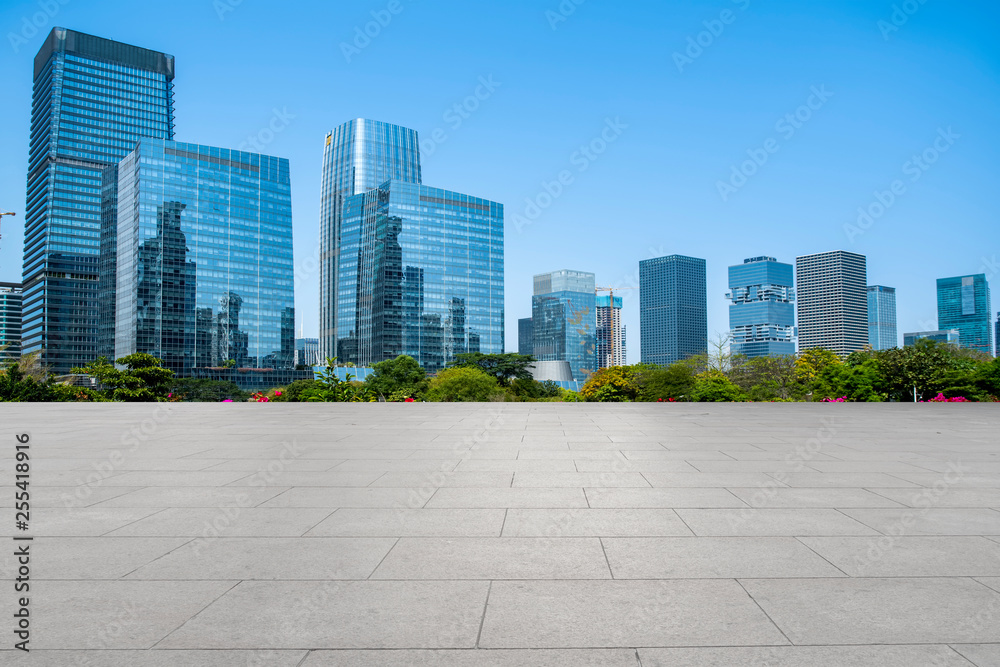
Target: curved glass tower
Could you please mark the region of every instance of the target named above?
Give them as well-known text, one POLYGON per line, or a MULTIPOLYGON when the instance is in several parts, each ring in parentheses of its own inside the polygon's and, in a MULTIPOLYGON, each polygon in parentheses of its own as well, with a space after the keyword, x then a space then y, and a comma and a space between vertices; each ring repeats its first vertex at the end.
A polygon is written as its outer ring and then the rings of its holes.
POLYGON ((319 257, 320 275, 320 360, 340 355, 337 343, 338 315, 337 304, 340 300, 339 259, 341 252, 342 221, 344 202, 347 197, 372 191, 390 180, 421 184, 421 175, 418 133, 414 130, 382 122, 363 119, 356 119, 343 124, 326 135, 321 186, 319 257))

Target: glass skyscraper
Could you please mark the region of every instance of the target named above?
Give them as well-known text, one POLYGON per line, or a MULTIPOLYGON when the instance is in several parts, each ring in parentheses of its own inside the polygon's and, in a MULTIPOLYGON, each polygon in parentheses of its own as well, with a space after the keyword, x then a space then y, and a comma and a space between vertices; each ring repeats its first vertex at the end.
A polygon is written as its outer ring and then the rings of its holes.
POLYGON ((417 132, 400 126, 364 119, 356 119, 343 124, 326 135, 321 186, 320 221, 320 333, 320 359, 341 356, 338 346, 338 331, 343 328, 338 319, 341 310, 337 304, 345 298, 352 298, 349 286, 339 284, 343 274, 340 269, 343 207, 346 198, 373 190, 391 180, 421 184, 419 144, 417 132))
POLYGON ((292 232, 289 166, 286 159, 225 149, 146 138, 118 165, 117 212, 117 277, 114 354, 117 358, 137 351, 152 354, 180 376, 208 377, 221 368, 255 369, 274 386, 291 379, 294 355, 294 310, 292 232))
POLYGON ((596 360, 598 369, 625 365, 627 356, 626 341, 626 329, 621 322, 621 313, 623 305, 623 297, 614 297, 608 296, 597 296, 596 303, 597 320, 596 333, 596 360))
POLYGON ((898 347, 897 317, 896 310, 896 288, 881 286, 867 286, 869 343, 874 350, 885 350, 898 347))
POLYGON ((796 258, 796 295, 797 299, 799 350, 825 348, 843 356, 864 349, 869 342, 867 291, 867 269, 865 256, 844 251, 833 251, 796 258))
POLYGON ((534 276, 534 292, 532 300, 533 354, 538 361, 568 361, 574 381, 584 381, 597 369, 596 358, 596 285, 594 273, 560 270, 534 276))
POLYGON ((522 318, 518 320, 518 353, 524 355, 533 355, 533 329, 532 318, 522 318))
POLYGON ((960 347, 975 349, 987 354, 993 355, 993 330, 991 297, 989 285, 984 274, 937 279, 938 327, 942 330, 957 329, 960 333, 960 347))
POLYGON ((0 282, 0 362, 19 358, 21 353, 22 305, 22 295, 21 284, 0 282))
POLYGON ((667 365, 707 352, 708 341, 707 320, 706 260, 678 255, 642 260, 639 265, 640 277, 640 353, 642 363, 667 365))
POLYGON ((344 199, 338 246, 337 352, 339 362, 366 366, 404 354, 415 359, 432 373, 448 365, 459 354, 474 352, 497 354, 504 352, 503 205, 483 199, 404 181, 390 180, 376 189, 344 199))
POLYGON ((763 256, 744 260, 743 264, 730 266, 728 272, 730 292, 726 296, 731 302, 729 309, 730 335, 730 352, 751 358, 766 356, 791 355, 795 353, 795 325, 793 277, 793 268, 791 264, 777 262, 776 258, 763 256))
POLYGON ((43 351, 42 361, 59 374, 69 373, 70 368, 92 361, 97 356, 98 288, 101 271, 98 263, 105 169, 131 153, 140 137, 172 139, 174 132, 173 98, 174 58, 165 54, 57 27, 52 30, 35 58, 25 222, 23 278, 23 352, 43 351))

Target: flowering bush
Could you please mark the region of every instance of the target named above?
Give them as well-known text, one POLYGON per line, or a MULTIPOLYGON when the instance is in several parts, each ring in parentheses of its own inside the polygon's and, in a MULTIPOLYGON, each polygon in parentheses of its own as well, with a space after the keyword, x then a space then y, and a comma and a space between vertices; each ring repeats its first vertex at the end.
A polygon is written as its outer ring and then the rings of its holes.
POLYGON ((265 402, 270 402, 270 399, 264 393, 260 392, 255 392, 251 397, 248 402, 256 402, 260 403, 265 402))
POLYGON ((967 399, 963 397, 958 397, 946 398, 943 393, 939 393, 936 397, 932 398, 927 401, 919 401, 922 402, 937 402, 941 403, 946 402, 972 402, 967 399))
POLYGON ((674 398, 669 398, 667 399, 659 398, 658 397, 657 402, 676 402, 678 401, 674 398))
POLYGON ((822 399, 821 403, 822 402, 846 402, 847 398, 846 396, 844 397, 840 397, 835 399, 827 397, 827 398, 822 399))

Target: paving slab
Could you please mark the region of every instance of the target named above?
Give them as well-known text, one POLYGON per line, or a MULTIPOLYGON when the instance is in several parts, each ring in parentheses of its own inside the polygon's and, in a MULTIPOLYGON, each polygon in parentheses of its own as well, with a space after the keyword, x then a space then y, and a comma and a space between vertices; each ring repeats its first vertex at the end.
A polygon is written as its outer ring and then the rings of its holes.
POLYGON ((1000 544, 978 536, 941 536, 927 537, 886 535, 881 537, 801 537, 801 542, 852 577, 979 577, 1000 576, 1000 544))
POLYGON ((27 654, 20 651, 0 651, 0 665, 26 665, 34 667, 119 667, 126 665, 133 667, 296 667, 302 663, 308 652, 303 650, 279 651, 249 651, 243 650, 225 651, 211 650, 94 650, 83 651, 63 650, 33 650, 27 654))
POLYGON ((631 646, 688 646, 729 644, 744 645, 780 645, 788 642, 738 583, 732 580, 693 581, 689 580, 662 581, 547 581, 529 582, 501 581, 493 582, 479 646, 490 648, 595 648, 631 646))
POLYGON ((910 667, 923 666, 946 667, 969 667, 969 662, 947 646, 840 646, 836 647, 700 648, 683 648, 665 649, 643 648, 638 650, 642 667, 844 667, 848 665, 888 667, 910 667))
POLYGON ((486 581, 417 582, 374 581, 352 582, 325 581, 321 582, 243 582, 159 643, 161 648, 381 648, 471 648, 475 646, 490 583, 486 581))
POLYGON ((696 535, 703 536, 792 536, 815 535, 876 535, 876 531, 834 509, 765 509, 745 508, 741 509, 677 509, 677 513, 696 535))
POLYGON ((503 526, 506 513, 504 509, 441 509, 433 508, 415 509, 405 508, 383 509, 367 509, 345 508, 336 511, 309 531, 306 536, 393 536, 454 537, 499 537, 503 526))
POLYGON ((609 649, 519 650, 474 649, 470 650, 396 650, 374 651, 313 651, 301 667, 362 667, 370 665, 387 667, 637 667, 636 652, 632 649, 609 649))
POLYGON ((984 535, 1000 533, 1000 512, 984 508, 925 508, 905 509, 843 509, 843 513, 884 534, 901 535, 984 535))
POLYGON ((786 636, 796 645, 954 643, 1000 643, 1000 625, 993 616, 1000 611, 1000 593, 970 578, 931 578, 753 579, 740 580, 743 586, 786 636))
POLYGON ((628 509, 509 509, 502 533, 506 537, 539 537, 556 538, 560 537, 613 536, 691 536, 691 532, 672 509, 628 509))
POLYGON ((952 648, 977 667, 1000 667, 1000 644, 975 644, 961 645, 953 644, 952 648))
POLYGON ((414 580, 430 579, 447 580, 484 579, 489 580, 514 579, 610 579, 611 576, 600 540, 596 538, 559 539, 520 537, 505 538, 401 538, 373 573, 371 579, 414 580))
POLYGON ((602 539, 610 566, 615 579, 660 579, 773 577, 782 578, 841 577, 845 574, 797 540, 789 537, 767 538, 729 537, 697 538, 611 538, 602 539))

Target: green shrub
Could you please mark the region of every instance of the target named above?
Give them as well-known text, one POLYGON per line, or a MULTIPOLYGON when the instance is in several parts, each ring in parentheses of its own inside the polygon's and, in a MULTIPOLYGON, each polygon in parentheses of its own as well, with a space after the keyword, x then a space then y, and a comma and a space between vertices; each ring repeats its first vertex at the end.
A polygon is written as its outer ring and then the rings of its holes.
POLYGON ((425 371, 416 360, 409 356, 401 355, 393 359, 373 364, 373 372, 365 382, 367 388, 377 395, 385 396, 390 401, 394 395, 402 395, 402 400, 408 397, 415 398, 422 395, 426 392, 428 384, 425 371))
POLYGON ((499 389, 499 384, 495 378, 476 368, 468 367, 453 367, 441 371, 431 380, 427 394, 427 401, 454 402, 484 402, 492 399, 499 389))

